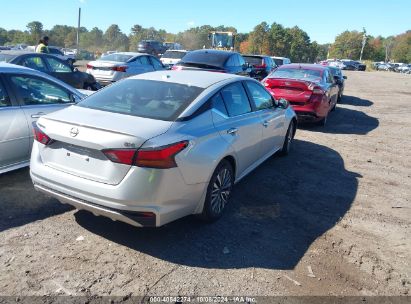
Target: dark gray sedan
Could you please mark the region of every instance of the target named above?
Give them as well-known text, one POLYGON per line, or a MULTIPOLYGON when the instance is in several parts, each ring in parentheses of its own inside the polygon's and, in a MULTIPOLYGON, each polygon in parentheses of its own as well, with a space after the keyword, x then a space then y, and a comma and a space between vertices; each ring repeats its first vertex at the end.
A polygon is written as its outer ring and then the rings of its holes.
POLYGON ((92 75, 81 71, 64 61, 54 55, 21 51, 2 51, 0 54, 0 62, 6 62, 19 65, 40 71, 48 74, 78 89, 97 90, 101 88, 101 86, 92 75))

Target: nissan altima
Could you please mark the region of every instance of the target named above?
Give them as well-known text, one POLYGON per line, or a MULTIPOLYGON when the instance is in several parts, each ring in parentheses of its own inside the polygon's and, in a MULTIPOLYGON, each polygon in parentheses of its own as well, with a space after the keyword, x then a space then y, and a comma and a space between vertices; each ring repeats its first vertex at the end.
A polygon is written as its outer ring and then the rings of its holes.
POLYGON ((86 98, 77 104, 58 112, 40 118, 35 129, 36 143, 33 147, 31 161, 31 176, 36 189, 80 209, 138 226, 160 226, 187 215, 196 214, 205 220, 213 221, 221 217, 228 203, 235 184, 273 154, 277 152, 285 155, 289 152, 296 128, 296 115, 286 100, 275 100, 267 90, 256 80, 236 75, 210 72, 176 71, 159 71, 138 75, 118 82, 86 98))

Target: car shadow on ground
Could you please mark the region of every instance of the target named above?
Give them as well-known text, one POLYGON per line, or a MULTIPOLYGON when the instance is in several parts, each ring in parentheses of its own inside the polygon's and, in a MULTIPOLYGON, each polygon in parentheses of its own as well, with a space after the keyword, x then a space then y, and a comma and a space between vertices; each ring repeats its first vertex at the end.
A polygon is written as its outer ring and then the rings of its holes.
POLYGON ((353 96, 343 95, 340 103, 339 104, 345 105, 358 106, 365 107, 369 107, 373 105, 374 104, 372 101, 353 96))
POLYGON ((217 222, 210 224, 203 223, 191 216, 159 228, 138 228, 102 217, 97 217, 86 211, 75 212, 76 222, 86 229, 109 240, 128 247, 132 249, 169 262, 195 267, 226 269, 257 267, 272 269, 293 269, 314 241, 330 229, 335 226, 349 209, 356 195, 359 175, 345 169, 343 160, 337 152, 327 147, 306 141, 296 140, 291 154, 287 157, 272 157, 239 183, 235 187, 232 200, 223 217, 217 222))
POLYGON ((11 228, 27 224, 34 221, 44 219, 48 217, 66 212, 73 209, 67 205, 60 204, 57 200, 49 198, 42 194, 34 190, 30 177, 29 168, 25 168, 23 169, 17 170, 0 175, 0 232, 11 228))
POLYGON ((335 111, 330 112, 327 121, 326 126, 320 126, 314 123, 301 123, 298 127, 305 130, 315 132, 329 133, 334 134, 346 134, 365 135, 377 128, 379 126, 379 122, 377 118, 368 115, 361 111, 356 110, 343 107, 337 104, 335 111))

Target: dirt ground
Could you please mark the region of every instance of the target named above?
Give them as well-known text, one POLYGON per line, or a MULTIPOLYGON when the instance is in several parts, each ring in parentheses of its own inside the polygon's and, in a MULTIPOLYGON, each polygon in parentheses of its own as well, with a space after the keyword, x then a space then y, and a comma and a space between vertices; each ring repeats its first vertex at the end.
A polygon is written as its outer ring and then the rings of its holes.
POLYGON ((34 191, 30 181, 28 168, 0 176, 0 295, 80 295, 90 297, 97 295, 123 296, 164 295, 242 295, 255 296, 278 295, 408 295, 410 291, 411 271, 411 75, 379 72, 348 72, 344 99, 330 116, 326 127, 305 126, 297 132, 292 153, 287 157, 272 157, 235 187, 233 198, 225 216, 216 223, 206 225, 189 216, 159 229, 140 229, 84 212, 77 212, 71 208, 34 191))

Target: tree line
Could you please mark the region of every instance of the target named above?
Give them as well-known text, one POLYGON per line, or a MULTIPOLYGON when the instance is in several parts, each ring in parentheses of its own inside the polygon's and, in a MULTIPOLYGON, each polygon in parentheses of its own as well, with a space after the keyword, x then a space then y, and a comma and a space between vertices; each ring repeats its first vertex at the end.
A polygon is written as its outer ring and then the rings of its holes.
MULTIPOLYGON (((250 33, 239 33, 235 27, 229 26, 223 26, 213 27, 209 25, 194 27, 178 33, 170 33, 163 29, 145 28, 137 24, 132 27, 128 35, 122 32, 118 25, 112 24, 104 31, 95 26, 90 30, 81 26, 79 33, 79 47, 98 54, 109 50, 124 51, 136 51, 138 42, 144 39, 152 39, 180 43, 185 49, 197 49, 211 47, 208 37, 209 31, 231 31, 236 33, 235 49, 243 53, 264 54, 268 55, 288 57, 294 62, 314 62, 330 58, 338 58, 359 59, 364 36, 366 40, 362 58, 366 60, 383 61, 411 62, 411 30, 397 36, 385 37, 374 37, 367 35, 365 31, 346 31, 336 36, 334 43, 330 44, 319 44, 315 41, 311 42, 309 35, 297 26, 288 28, 276 23, 270 24, 263 22, 254 27, 250 33)), ((76 47, 77 28, 65 25, 56 25, 50 29, 44 29, 42 23, 38 21, 28 23, 25 30, 6 30, 0 27, 0 45, 16 44, 23 43, 36 46, 41 36, 45 35, 49 36, 52 45, 71 48, 76 47)))

